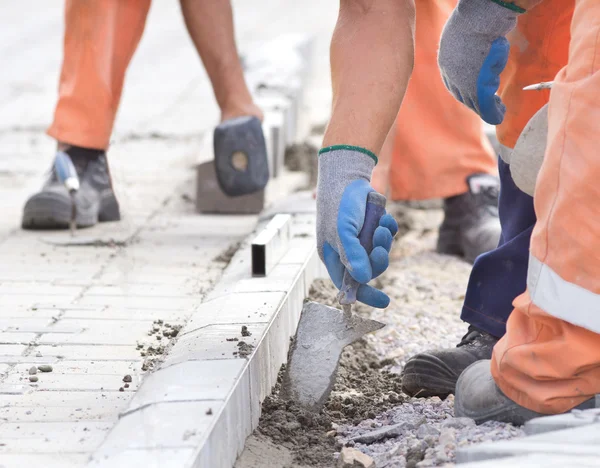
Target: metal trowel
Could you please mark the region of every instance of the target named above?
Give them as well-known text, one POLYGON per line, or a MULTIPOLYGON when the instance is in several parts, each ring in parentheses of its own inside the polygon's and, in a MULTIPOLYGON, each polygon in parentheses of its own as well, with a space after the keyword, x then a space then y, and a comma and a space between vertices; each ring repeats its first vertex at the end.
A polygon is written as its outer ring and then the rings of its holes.
MULTIPOLYGON (((314 302, 308 302, 304 305, 299 322, 296 335, 291 348, 282 388, 282 396, 299 404, 310 411, 319 411, 327 400, 334 384, 338 365, 343 349, 366 334, 383 328, 385 324, 353 314, 351 310, 352 304, 356 302, 356 296, 359 285, 346 270, 338 298, 343 310, 338 309, 314 302)), ((360 243, 370 255, 373 235, 385 211, 386 197, 376 192, 371 192, 368 196, 364 223, 359 235, 360 243)))

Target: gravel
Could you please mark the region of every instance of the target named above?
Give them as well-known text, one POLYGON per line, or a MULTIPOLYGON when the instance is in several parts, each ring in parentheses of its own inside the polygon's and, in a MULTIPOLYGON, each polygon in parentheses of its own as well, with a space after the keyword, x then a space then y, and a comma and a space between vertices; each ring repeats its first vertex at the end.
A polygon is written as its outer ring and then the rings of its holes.
MULTIPOLYGON (((395 214, 403 224, 410 227, 409 231, 395 242, 390 267, 382 277, 379 284, 393 299, 387 310, 371 310, 371 317, 388 324, 386 328, 365 338, 368 344, 382 360, 391 360, 390 371, 400 372, 407 359, 415 354, 432 348, 453 347, 466 332, 467 325, 460 320, 460 312, 471 266, 457 258, 439 255, 434 252, 438 226, 442 218, 441 210, 420 210, 396 206, 395 214)), ((374 459, 378 468, 452 466, 457 448, 486 441, 508 439, 525 435, 521 429, 505 423, 489 422, 478 426, 469 418, 454 418, 454 399, 452 395, 442 401, 438 398, 407 398, 405 402, 357 425, 342 425, 337 429, 339 443, 350 444, 374 459), (404 425, 404 429, 396 436, 383 438, 370 443, 359 442, 361 436, 404 425)))

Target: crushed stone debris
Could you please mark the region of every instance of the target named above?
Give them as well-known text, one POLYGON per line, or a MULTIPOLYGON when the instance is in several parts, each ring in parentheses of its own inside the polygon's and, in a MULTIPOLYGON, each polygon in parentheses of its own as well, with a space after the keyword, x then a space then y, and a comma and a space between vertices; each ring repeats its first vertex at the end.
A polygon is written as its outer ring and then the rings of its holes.
POLYGON ((119 390, 119 392, 124 392, 124 388, 122 387, 120 387, 119 390))
POLYGON ((239 341, 237 344, 238 349, 237 354, 235 351, 234 354, 241 358, 245 358, 249 356, 254 348, 254 345, 246 343, 245 341, 239 341))
POLYGON ((32 366, 28 371, 29 375, 33 375, 37 374, 37 368, 34 366, 32 366))
MULTIPOLYGON (((481 442, 509 439, 525 435, 522 429, 505 423, 490 422, 477 426, 469 418, 454 418, 454 397, 410 398, 402 393, 399 374, 408 358, 427 349, 455 347, 466 331, 466 324, 460 320, 460 312, 471 266, 457 258, 434 253, 438 227, 444 217, 440 209, 415 209, 405 204, 389 204, 388 211, 395 214, 402 228, 394 242, 388 270, 372 283, 375 287, 382 288, 392 297, 391 306, 384 310, 372 309, 357 303, 353 311, 388 324, 385 328, 346 348, 343 352, 334 389, 322 412, 317 414, 307 413, 290 402, 279 399, 280 380, 272 394, 265 399, 259 426, 249 438, 247 446, 257 453, 257 447, 266 447, 264 454, 274 452, 278 457, 261 460, 266 464, 245 464, 251 450, 245 450, 236 464, 238 468, 266 466, 277 468, 336 468, 341 449, 351 447, 372 458, 378 468, 453 466, 458 448, 481 442), (289 460, 282 464, 282 450, 289 454, 289 460)), ((308 299, 336 307, 337 290, 330 281, 320 280, 314 283, 308 299)))
POLYGON ((205 414, 208 415, 212 415, 213 413, 212 408, 209 408, 206 412, 205 414))
POLYGON ((153 337, 158 341, 138 342, 135 349, 139 352, 141 357, 145 358, 141 368, 144 371, 150 371, 156 368, 162 360, 167 349, 171 347, 182 328, 183 325, 166 323, 163 319, 158 319, 153 322, 151 329, 147 333, 148 336, 153 337))
POLYGON ((338 459, 337 468, 375 468, 375 463, 372 458, 365 454, 354 448, 348 447, 344 447, 341 451, 338 459))
POLYGON ((131 383, 132 381, 132 376, 128 374, 124 376, 122 380, 123 380, 123 382, 127 383, 131 383))
POLYGON ((244 337, 248 337, 252 335, 253 334, 249 331, 247 326, 245 325, 244 324, 241 328, 241 335, 244 337))
POLYGON ((44 365, 40 365, 36 368, 41 372, 45 372, 43 373, 51 372, 53 371, 53 367, 51 365, 45 364, 44 365))
POLYGON ((36 381, 37 383, 39 379, 37 375, 30 375, 29 377, 29 381, 35 383, 36 381))

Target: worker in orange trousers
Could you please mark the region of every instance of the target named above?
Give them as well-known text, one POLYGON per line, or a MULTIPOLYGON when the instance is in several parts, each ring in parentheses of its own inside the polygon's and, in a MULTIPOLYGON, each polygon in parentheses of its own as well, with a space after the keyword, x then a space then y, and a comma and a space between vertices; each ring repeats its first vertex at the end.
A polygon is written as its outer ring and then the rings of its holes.
MULTIPOLYGON (((113 190, 106 154, 120 100, 127 68, 142 36, 152 0, 65 0, 65 21, 64 54, 59 87, 59 96, 54 115, 48 134, 57 141, 58 150, 66 152, 75 165, 80 181, 80 188, 75 197, 78 227, 90 227, 100 221, 114 221, 120 219, 119 205, 113 190)), ((253 116, 262 119, 262 113, 254 103, 244 80, 242 68, 235 45, 231 5, 228 1, 208 0, 199 2, 194 0, 180 0, 185 24, 210 78, 215 96, 221 111, 221 121, 243 116, 253 116)), ((42 190, 29 199, 24 208, 22 226, 27 229, 52 228, 68 228, 71 217, 71 199, 53 171, 52 171, 42 190)))
MULTIPOLYGON (((600 47, 600 4, 591 0, 526 0, 513 2, 460 0, 442 36, 439 61, 443 77, 450 91, 461 101, 491 123, 496 124, 501 150, 501 188, 500 213, 504 236, 505 228, 513 233, 504 258, 491 251, 475 263, 466 300, 479 289, 495 288, 495 297, 504 302, 508 295, 504 287, 526 263, 526 283, 518 294, 512 296, 514 308, 503 325, 503 333, 467 340, 455 350, 436 350, 413 357, 407 364, 410 381, 421 386, 421 394, 439 394, 444 384, 446 395, 453 384, 456 392, 455 415, 473 418, 478 422, 497 420, 519 424, 538 416, 595 407, 596 394, 600 393, 600 321, 598 311, 600 261, 597 254, 600 229, 597 225, 597 184, 600 168, 596 155, 596 136, 600 130, 600 47), (528 205, 527 197, 513 185, 508 164, 511 151, 529 119, 549 101, 547 148, 534 192, 534 213, 528 205), (468 75, 474 53, 468 40, 473 17, 490 25, 476 30, 492 31, 505 21, 506 31, 490 38, 489 61, 483 63, 479 72, 477 98, 470 92, 468 75), (554 81, 553 91, 524 91, 523 87, 543 81, 554 81), (481 349, 492 350, 491 359, 481 356, 481 349), (499 97, 494 95, 498 82, 493 75, 501 79, 499 97)), ((472 310, 473 316, 487 317, 487 310, 472 310)))

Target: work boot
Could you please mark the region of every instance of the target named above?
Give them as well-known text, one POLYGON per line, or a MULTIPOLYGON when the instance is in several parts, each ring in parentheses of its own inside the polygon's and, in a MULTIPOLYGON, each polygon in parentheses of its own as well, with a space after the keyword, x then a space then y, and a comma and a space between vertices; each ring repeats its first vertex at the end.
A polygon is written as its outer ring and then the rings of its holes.
MULTIPOLYGON (((76 208, 76 223, 79 228, 94 226, 99 221, 115 221, 120 220, 120 212, 118 203, 113 190, 105 151, 88 149, 72 146, 65 151, 70 156, 79 177, 80 187, 75 196, 76 208)), ((72 213, 72 199, 64 185, 59 181, 53 166, 42 190, 28 199, 24 207, 22 225, 23 229, 68 229, 72 213)))
POLYGON ((498 246, 501 230, 498 213, 499 178, 489 174, 475 174, 466 179, 469 189, 466 193, 444 199, 444 221, 440 227, 437 248, 438 253, 462 256, 467 261, 472 263, 481 254, 494 249, 498 246))
MULTIPOLYGON (((458 380, 456 387, 456 393, 454 406, 456 417, 466 417, 474 420, 478 424, 493 420, 518 425, 522 425, 530 419, 546 415, 525 408, 512 401, 498 388, 491 374, 490 360, 483 360, 473 364, 464 371, 458 380)), ((591 398, 575 408, 581 410, 595 408, 595 398, 591 398)))
POLYGON ((436 396, 444 398, 455 391, 456 382, 463 371, 469 366, 479 360, 491 358, 493 347, 499 339, 471 325, 459 344, 454 348, 428 351, 414 356, 408 360, 402 373, 402 389, 407 395, 417 397, 427 397, 436 396))

